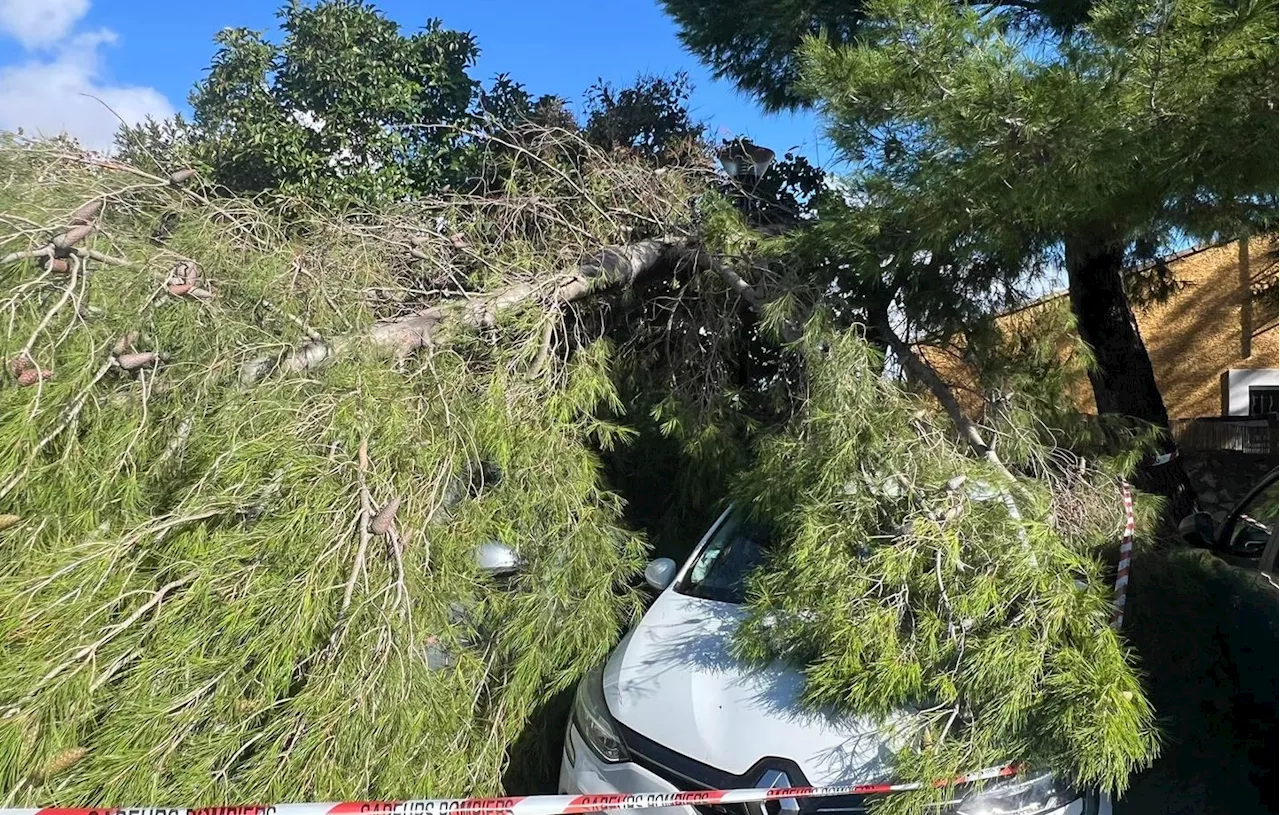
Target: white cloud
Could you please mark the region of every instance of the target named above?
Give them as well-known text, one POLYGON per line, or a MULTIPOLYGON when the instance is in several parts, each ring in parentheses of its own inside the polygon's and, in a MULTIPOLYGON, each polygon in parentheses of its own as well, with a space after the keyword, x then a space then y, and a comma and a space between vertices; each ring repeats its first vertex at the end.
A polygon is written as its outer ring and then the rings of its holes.
MULTIPOLYGON (((0 67, 0 130, 22 130, 29 135, 53 136, 63 133, 76 137, 85 148, 107 150, 121 121, 136 123, 149 115, 159 118, 172 115, 175 110, 163 94, 150 87, 113 85, 103 77, 102 47, 115 43, 116 35, 108 30, 70 35, 64 29, 54 41, 58 47, 50 56, 29 53, 25 61, 0 67)), ((11 7, 34 4, 40 0, 0 0, 0 12, 5 30, 14 31, 14 17, 10 13, 11 7)), ((75 5, 75 0, 54 0, 52 7, 75 5)))
POLYGON ((53 45, 68 35, 75 24, 88 12, 90 0, 0 0, 0 32, 16 39, 27 49, 53 45))

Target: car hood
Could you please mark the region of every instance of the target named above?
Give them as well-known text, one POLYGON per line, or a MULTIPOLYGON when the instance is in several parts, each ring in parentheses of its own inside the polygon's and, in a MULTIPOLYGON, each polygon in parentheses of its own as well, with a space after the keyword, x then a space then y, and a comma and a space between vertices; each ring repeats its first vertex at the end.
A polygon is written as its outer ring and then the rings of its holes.
POLYGON ((859 782, 882 778, 888 771, 892 751, 874 722, 801 708, 800 697, 804 680, 800 673, 786 666, 748 667, 730 655, 731 635, 746 613, 740 606, 682 595, 669 590, 662 593, 637 626, 625 637, 606 665, 603 691, 612 716, 624 726, 689 758, 739 776, 765 757, 788 759, 796 763, 812 785, 859 782))

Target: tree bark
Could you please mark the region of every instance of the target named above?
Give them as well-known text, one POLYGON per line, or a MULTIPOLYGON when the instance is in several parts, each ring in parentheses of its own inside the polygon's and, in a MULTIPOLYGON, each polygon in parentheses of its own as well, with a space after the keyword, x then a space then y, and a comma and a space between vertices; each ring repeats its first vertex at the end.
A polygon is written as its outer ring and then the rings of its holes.
POLYGON ((545 284, 518 283, 497 291, 470 298, 449 300, 401 318, 378 322, 364 333, 342 337, 326 342, 314 342, 281 357, 249 360, 241 369, 241 382, 252 384, 272 373, 296 373, 316 368, 360 344, 368 344, 400 358, 436 342, 442 331, 456 327, 475 330, 494 325, 500 314, 534 300, 565 304, 608 292, 633 287, 647 279, 673 270, 678 263, 695 261, 690 239, 674 237, 651 239, 624 246, 606 247, 588 260, 545 284))
MULTIPOLYGON (((1170 432, 1169 417, 1155 377, 1153 367, 1124 288, 1124 243, 1113 231, 1093 228, 1067 237, 1065 244, 1070 302, 1080 336, 1093 349, 1095 364, 1088 372, 1099 415, 1118 415, 1144 420, 1163 430, 1160 452, 1177 454, 1170 432)), ((1168 497, 1164 522, 1168 528, 1194 509, 1195 495, 1180 459, 1174 458, 1163 463, 1141 467, 1134 477, 1139 488, 1168 497)))
POLYGON ((1154 375, 1153 367, 1123 286, 1124 244, 1113 236, 1097 231, 1067 237, 1066 258, 1070 300, 1080 336, 1093 350, 1097 364, 1088 372, 1099 414, 1116 414, 1138 418, 1168 430, 1169 418, 1154 375))

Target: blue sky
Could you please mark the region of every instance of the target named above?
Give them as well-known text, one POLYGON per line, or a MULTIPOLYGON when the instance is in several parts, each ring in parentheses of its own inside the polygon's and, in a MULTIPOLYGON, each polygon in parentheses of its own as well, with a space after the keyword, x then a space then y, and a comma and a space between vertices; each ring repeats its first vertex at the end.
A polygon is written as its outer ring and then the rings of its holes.
MULTIPOLYGON (((213 51, 212 37, 219 29, 233 25, 276 31, 277 0, 0 0, 0 128, 50 134, 64 129, 96 148, 107 147, 117 117, 89 95, 99 98, 124 120, 187 110, 186 95, 207 66, 213 51)), ((714 134, 743 133, 781 153, 794 147, 817 163, 829 166, 836 159, 821 135, 821 124, 812 113, 768 115, 728 82, 716 81, 677 41, 676 28, 654 0, 436 0, 374 0, 377 6, 406 30, 418 30, 430 17, 439 17, 447 27, 471 31, 477 38, 482 56, 472 75, 486 81, 499 72, 509 73, 536 94, 554 93, 579 103, 583 91, 599 77, 620 85, 642 73, 688 72, 694 84, 693 114, 710 125, 714 134)))

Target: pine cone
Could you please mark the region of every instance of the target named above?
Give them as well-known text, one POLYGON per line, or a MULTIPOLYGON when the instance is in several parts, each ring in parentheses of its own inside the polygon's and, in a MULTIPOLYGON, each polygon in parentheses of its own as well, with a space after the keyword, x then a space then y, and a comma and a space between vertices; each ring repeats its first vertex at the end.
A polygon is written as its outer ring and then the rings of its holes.
POLYGON ((400 498, 393 498, 376 514, 370 524, 370 529, 374 534, 385 535, 390 530, 400 503, 400 498))
POLYGON ((135 331, 130 331, 122 335, 113 347, 113 354, 118 356, 130 352, 138 338, 138 333, 135 331))
POLYGON ((42 380, 51 378, 54 373, 50 370, 39 370, 33 367, 22 371, 17 378, 18 385, 22 387, 28 387, 42 380))
POLYGON ((90 201, 84 204, 71 214, 69 221, 72 226, 88 225, 101 209, 103 201, 99 198, 90 201))
POLYGON ((176 172, 171 175, 168 180, 171 185, 176 187, 181 185, 196 175, 197 171, 192 168, 187 168, 176 172))
POLYGON ((121 368, 127 371, 132 371, 147 366, 153 365, 158 361, 158 356, 155 352, 148 351, 118 355, 117 361, 121 368))
POLYGON ((199 266, 191 261, 183 261, 176 264, 170 274, 170 281, 177 280, 181 282, 170 282, 166 289, 174 296, 182 296, 192 292, 199 280, 199 266))
POLYGON ((41 776, 45 778, 54 777, 68 770, 82 759, 88 752, 87 747, 77 746, 62 751, 51 758, 44 766, 41 771, 41 776))
POLYGON ((67 274, 70 270, 70 262, 67 258, 57 257, 47 257, 44 262, 44 268, 49 272, 55 274, 67 274))
POLYGON ((9 370, 12 376, 17 378, 25 371, 32 367, 32 363, 28 355, 24 353, 14 356, 9 362, 9 370))
POLYGON ((64 254, 71 248, 88 236, 94 228, 92 224, 80 224, 71 228, 66 232, 58 236, 53 240, 53 244, 59 255, 64 254))

